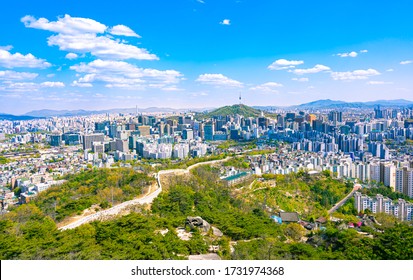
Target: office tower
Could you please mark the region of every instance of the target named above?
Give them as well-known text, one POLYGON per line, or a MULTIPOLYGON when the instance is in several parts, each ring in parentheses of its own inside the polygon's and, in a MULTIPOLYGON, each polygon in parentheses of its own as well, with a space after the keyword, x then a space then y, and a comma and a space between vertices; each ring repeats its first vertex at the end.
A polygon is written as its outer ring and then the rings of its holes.
POLYGON ((92 149, 92 143, 95 142, 103 142, 104 140, 104 134, 102 133, 97 133, 93 134, 88 134, 83 136, 83 149, 85 150, 92 149))
POLYGON ((213 123, 209 123, 204 126, 204 134, 205 138, 203 138, 207 141, 213 141, 213 139, 215 132, 214 125, 213 123))
POLYGON ((53 134, 51 135, 50 136, 50 145, 56 147, 58 147, 62 145, 62 134, 53 134))

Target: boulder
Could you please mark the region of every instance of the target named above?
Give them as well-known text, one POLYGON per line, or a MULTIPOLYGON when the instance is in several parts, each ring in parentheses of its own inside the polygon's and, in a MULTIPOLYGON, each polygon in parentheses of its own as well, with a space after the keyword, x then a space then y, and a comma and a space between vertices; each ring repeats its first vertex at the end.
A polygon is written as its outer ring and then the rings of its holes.
POLYGON ((199 228, 202 232, 207 232, 209 231, 211 227, 209 223, 201 218, 202 217, 196 216, 198 217, 187 217, 186 222, 186 224, 190 226, 191 229, 199 228))

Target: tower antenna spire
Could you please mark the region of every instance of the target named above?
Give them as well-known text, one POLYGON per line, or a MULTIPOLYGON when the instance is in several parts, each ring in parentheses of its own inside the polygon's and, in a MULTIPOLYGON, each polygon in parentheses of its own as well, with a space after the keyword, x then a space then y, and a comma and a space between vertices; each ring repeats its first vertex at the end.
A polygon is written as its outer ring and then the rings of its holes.
POLYGON ((239 94, 239 104, 241 105, 242 104, 242 100, 241 91, 239 94))

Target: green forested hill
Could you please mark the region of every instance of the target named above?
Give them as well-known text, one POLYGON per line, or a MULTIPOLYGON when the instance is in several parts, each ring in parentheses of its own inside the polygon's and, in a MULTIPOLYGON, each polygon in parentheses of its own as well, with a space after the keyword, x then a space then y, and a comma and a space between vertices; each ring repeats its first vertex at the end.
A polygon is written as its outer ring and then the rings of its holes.
POLYGON ((241 104, 237 104, 235 105, 229 106, 225 106, 212 111, 206 114, 204 114, 201 116, 208 118, 206 117, 221 116, 234 115, 239 114, 237 115, 242 115, 245 117, 256 117, 260 116, 261 112, 261 111, 245 105, 241 104))
POLYGON ((93 205, 98 205, 102 208, 107 208, 111 206, 113 201, 114 204, 133 199, 145 192, 150 185, 156 181, 153 178, 143 173, 136 172, 132 169, 123 168, 109 169, 102 168, 83 171, 77 174, 67 176, 67 182, 62 185, 52 187, 38 195, 34 202, 42 211, 56 219, 57 222, 69 217, 80 213, 93 205))

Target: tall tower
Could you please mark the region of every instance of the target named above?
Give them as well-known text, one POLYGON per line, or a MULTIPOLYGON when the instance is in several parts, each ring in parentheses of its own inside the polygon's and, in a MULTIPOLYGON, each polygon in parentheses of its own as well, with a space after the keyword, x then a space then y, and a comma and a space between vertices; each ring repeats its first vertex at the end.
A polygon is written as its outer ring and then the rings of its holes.
POLYGON ((239 103, 241 106, 242 102, 242 98, 241 93, 240 91, 239 98, 239 103))

